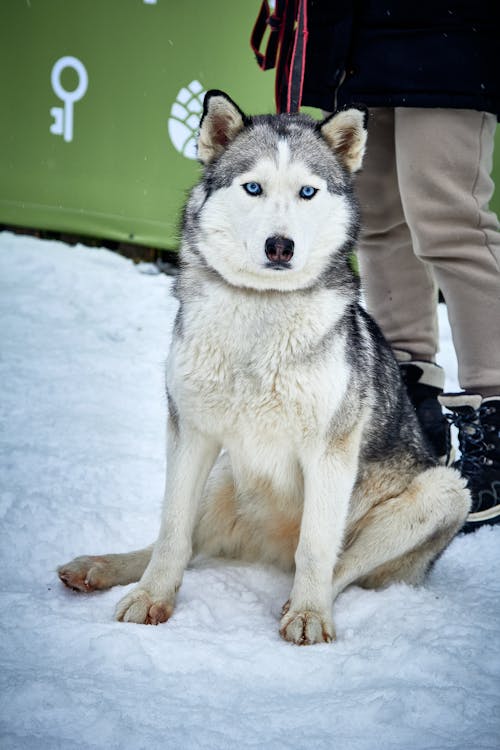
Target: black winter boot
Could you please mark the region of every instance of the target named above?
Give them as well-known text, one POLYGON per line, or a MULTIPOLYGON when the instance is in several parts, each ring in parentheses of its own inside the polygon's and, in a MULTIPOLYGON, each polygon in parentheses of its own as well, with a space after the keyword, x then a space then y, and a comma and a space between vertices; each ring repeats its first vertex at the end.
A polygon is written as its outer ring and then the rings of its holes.
POLYGON ((476 530, 480 525, 500 523, 500 395, 483 399, 479 394, 444 394, 439 401, 451 411, 450 421, 457 426, 461 457, 454 465, 466 480, 472 496, 472 509, 462 530, 467 533, 476 530))
POLYGON ((450 428, 447 420, 443 413, 438 398, 443 392, 444 380, 444 369, 433 363, 424 361, 410 360, 399 362, 401 374, 411 401, 415 409, 422 430, 433 453, 443 465, 450 462, 450 428))

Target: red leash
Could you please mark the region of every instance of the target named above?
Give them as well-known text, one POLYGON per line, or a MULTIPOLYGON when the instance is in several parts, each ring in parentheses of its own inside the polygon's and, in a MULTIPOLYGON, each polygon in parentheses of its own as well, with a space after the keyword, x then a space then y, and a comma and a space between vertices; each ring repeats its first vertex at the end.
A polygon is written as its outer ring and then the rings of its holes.
POLYGON ((263 1, 253 29, 250 42, 258 64, 262 70, 268 70, 276 67, 275 97, 277 112, 298 112, 301 104, 305 69, 306 51, 308 35, 307 16, 307 0, 276 0, 274 11, 271 13, 268 0, 263 1), (264 53, 260 50, 265 33, 269 28, 269 36, 264 53))

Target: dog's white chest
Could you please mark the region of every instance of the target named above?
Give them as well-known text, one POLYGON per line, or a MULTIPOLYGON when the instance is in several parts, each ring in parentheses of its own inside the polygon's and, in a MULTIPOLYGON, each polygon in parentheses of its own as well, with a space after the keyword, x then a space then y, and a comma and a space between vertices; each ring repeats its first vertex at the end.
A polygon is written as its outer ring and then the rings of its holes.
POLYGON ((224 445, 236 440, 242 443, 284 442, 296 447, 312 436, 324 432, 347 387, 347 369, 345 364, 343 340, 320 343, 329 321, 329 316, 321 321, 322 303, 313 314, 307 305, 294 305, 295 300, 283 300, 281 304, 270 304, 266 298, 253 295, 244 295, 235 299, 231 297, 209 299, 187 315, 182 336, 174 341, 169 362, 168 377, 169 388, 179 409, 204 431, 217 435, 224 445))

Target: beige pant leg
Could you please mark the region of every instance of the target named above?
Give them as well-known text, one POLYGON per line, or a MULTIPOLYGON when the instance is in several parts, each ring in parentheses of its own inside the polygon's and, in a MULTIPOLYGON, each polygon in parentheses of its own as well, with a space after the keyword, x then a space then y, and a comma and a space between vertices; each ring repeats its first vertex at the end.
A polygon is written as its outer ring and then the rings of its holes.
POLYGON ((459 368, 459 378, 461 387, 487 395, 500 392, 500 237, 497 217, 487 208, 494 188, 490 177, 496 119, 493 115, 470 110, 397 108, 395 112, 395 137, 397 174, 403 209, 416 255, 431 266, 439 287, 445 296, 459 368))
POLYGON ((415 360, 434 360, 438 342, 437 317, 437 289, 430 269, 415 256, 400 197, 396 161, 394 108, 373 108, 370 113, 370 119, 367 149, 362 172, 356 176, 356 185, 361 207, 363 229, 358 252, 358 256, 365 299, 370 312, 376 319, 393 348, 409 352, 415 360))

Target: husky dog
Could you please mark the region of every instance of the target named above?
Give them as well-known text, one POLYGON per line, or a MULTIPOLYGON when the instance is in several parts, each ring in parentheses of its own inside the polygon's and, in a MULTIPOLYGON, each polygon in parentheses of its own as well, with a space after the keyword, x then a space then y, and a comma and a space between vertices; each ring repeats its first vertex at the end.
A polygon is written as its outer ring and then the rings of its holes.
POLYGON ((168 409, 167 472, 164 506, 158 540, 146 549, 124 554, 77 558, 57 571, 64 584, 84 592, 140 581, 117 605, 116 619, 127 622, 157 624, 170 618, 184 571, 192 556, 200 553, 275 564, 294 573, 293 586, 279 625, 282 638, 300 645, 333 640, 332 602, 347 586, 382 587, 396 581, 417 584, 463 524, 470 507, 470 496, 456 470, 439 466, 426 446, 391 351, 376 325, 360 305, 359 283, 349 261, 360 228, 351 175, 361 167, 366 139, 366 114, 356 108, 341 112, 319 123, 303 115, 246 116, 224 92, 212 91, 206 95, 198 145, 199 160, 204 164, 204 178, 191 194, 185 210, 181 263, 176 289, 179 305, 167 368, 168 409))

